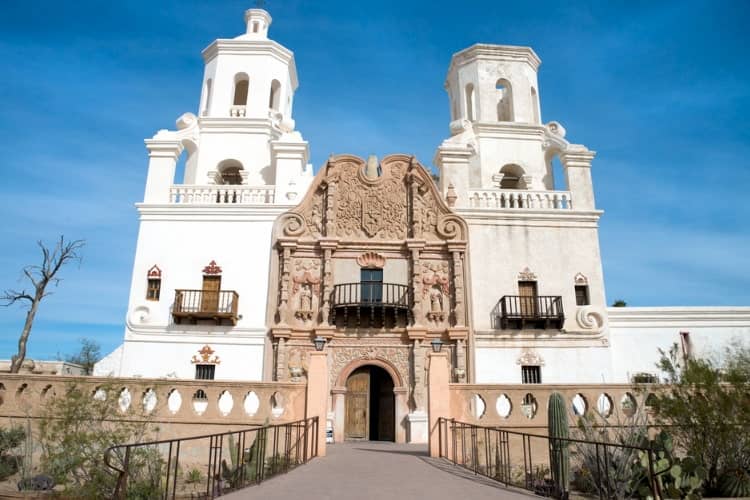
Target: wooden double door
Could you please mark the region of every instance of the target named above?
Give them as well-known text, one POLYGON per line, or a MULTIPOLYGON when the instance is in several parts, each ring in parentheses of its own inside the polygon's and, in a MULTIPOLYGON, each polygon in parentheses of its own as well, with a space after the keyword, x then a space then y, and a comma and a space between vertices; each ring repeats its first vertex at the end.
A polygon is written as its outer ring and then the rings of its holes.
POLYGON ((347 389, 345 401, 345 440, 366 440, 395 441, 395 403, 393 382, 389 374, 381 368, 376 366, 364 366, 354 371, 349 377, 346 384, 347 389))

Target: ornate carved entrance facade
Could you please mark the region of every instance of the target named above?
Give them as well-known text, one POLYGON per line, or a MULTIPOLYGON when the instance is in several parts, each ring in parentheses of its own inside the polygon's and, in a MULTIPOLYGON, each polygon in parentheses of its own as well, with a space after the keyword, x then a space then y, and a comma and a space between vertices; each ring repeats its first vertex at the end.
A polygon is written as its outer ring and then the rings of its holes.
MULTIPOLYGON (((450 352, 455 382, 465 381, 469 361, 466 354, 472 338, 466 304, 467 273, 466 268, 467 230, 465 222, 452 212, 440 196, 428 171, 412 157, 392 154, 379 162, 372 156, 367 162, 355 156, 333 156, 317 175, 302 203, 279 218, 274 229, 274 247, 268 317, 273 358, 268 360, 275 380, 304 379, 307 353, 312 347, 312 338, 319 336, 326 338, 331 394, 329 418, 336 441, 364 433, 348 418, 364 400, 362 387, 367 374, 370 392, 373 380, 382 381, 380 369, 389 375, 393 388, 394 439, 398 442, 426 440, 425 364, 427 343, 438 337, 450 352)), ((370 425, 375 401, 370 398, 367 417, 356 417, 370 425)), ((367 427, 368 437, 382 434, 367 427)))

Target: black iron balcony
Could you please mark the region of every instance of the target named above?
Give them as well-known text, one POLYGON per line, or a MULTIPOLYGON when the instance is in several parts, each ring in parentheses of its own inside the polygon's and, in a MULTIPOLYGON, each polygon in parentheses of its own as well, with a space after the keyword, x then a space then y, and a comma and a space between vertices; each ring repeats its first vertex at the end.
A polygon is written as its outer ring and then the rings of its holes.
POLYGON ((175 323, 179 324, 184 320, 196 325, 198 320, 211 320, 217 324, 229 323, 236 326, 238 318, 238 293, 233 291, 188 290, 175 290, 175 299, 172 310, 172 315, 175 323))
POLYGON ((356 321, 355 326, 362 326, 362 320, 366 321, 371 326, 385 326, 387 316, 392 317, 394 324, 398 322, 400 313, 406 323, 410 308, 410 287, 406 285, 389 283, 371 282, 363 282, 361 283, 350 283, 335 285, 331 297, 331 316, 337 326, 346 326, 350 324, 350 318, 356 321))
POLYGON ((547 329, 551 328, 560 329, 565 321, 561 296, 514 296, 506 295, 501 298, 493 311, 493 315, 496 328, 509 329, 540 328, 547 329))

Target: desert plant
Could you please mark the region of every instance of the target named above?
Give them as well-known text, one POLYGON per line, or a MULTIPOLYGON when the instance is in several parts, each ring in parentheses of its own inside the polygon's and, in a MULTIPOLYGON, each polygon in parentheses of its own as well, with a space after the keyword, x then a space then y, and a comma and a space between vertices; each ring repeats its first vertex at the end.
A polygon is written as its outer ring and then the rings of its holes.
POLYGON ((194 484, 202 482, 204 478, 200 470, 196 468, 191 468, 193 469, 188 470, 185 476, 184 482, 187 484, 194 484))
MULTIPOLYGON (((111 446, 148 439, 152 429, 149 416, 138 412, 133 404, 125 413, 120 408, 116 392, 112 386, 100 387, 96 394, 106 394, 106 397, 96 397, 87 389, 75 383, 70 383, 65 390, 47 400, 41 412, 38 441, 41 448, 41 469, 65 487, 65 495, 71 497, 111 497, 117 480, 117 473, 103 464, 104 453, 111 446)), ((129 485, 142 489, 148 484, 159 483, 162 467, 162 460, 157 450, 134 448, 129 458, 129 485)), ((121 467, 123 459, 123 450, 115 451, 114 460, 121 467)))
POLYGON ((263 427, 258 430, 251 446, 241 456, 239 444, 235 444, 234 437, 231 433, 228 439, 229 443, 230 465, 223 459, 221 465, 221 478, 228 483, 231 488, 236 488, 245 484, 256 481, 260 472, 259 468, 259 464, 263 462, 261 454, 264 453, 267 436, 267 428, 263 427))
POLYGON ((639 451, 625 446, 644 446, 647 442, 648 431, 647 424, 647 416, 642 406, 633 408, 630 414, 615 412, 606 419, 597 412, 590 412, 580 418, 575 437, 585 441, 602 443, 598 444, 576 442, 572 446, 576 465, 573 477, 573 486, 579 491, 606 497, 623 498, 631 496, 632 487, 628 484, 639 484, 643 478, 642 474, 634 478, 632 464, 639 459, 639 451))
MULTIPOLYGON (((675 344, 668 352, 661 351, 661 358, 658 366, 667 376, 669 383, 652 391, 651 404, 656 422, 670 429, 676 447, 697 461, 708 472, 704 486, 706 495, 721 494, 720 479, 733 475, 738 478, 747 477, 750 470, 750 431, 750 347, 738 344, 728 346, 721 361, 708 358, 692 358, 681 354, 679 347, 675 344)), ((725 488, 729 488, 730 479, 725 479, 725 488)))
POLYGON ((633 462, 631 476, 628 486, 630 495, 648 499, 652 494, 649 482, 649 472, 653 466, 654 479, 663 496, 669 498, 682 498, 690 500, 701 499, 703 483, 707 476, 707 472, 697 461, 690 457, 680 458, 675 455, 673 442, 671 437, 667 432, 662 430, 655 438, 647 443, 647 447, 651 450, 651 464, 649 460, 649 452, 639 451, 638 459, 633 462))
POLYGON ((719 480, 718 487, 720 494, 727 497, 750 497, 750 473, 746 470, 737 469, 737 470, 725 472, 719 480))
POLYGON ((570 460, 568 423, 567 412, 564 397, 560 394, 556 392, 550 395, 548 409, 548 434, 550 441, 549 454, 552 476, 559 494, 562 499, 568 496, 570 481, 570 460))
POLYGON ((19 469, 19 456, 13 453, 18 448, 19 448, 26 438, 26 431, 21 427, 16 426, 5 429, 0 429, 0 481, 16 473, 19 469))

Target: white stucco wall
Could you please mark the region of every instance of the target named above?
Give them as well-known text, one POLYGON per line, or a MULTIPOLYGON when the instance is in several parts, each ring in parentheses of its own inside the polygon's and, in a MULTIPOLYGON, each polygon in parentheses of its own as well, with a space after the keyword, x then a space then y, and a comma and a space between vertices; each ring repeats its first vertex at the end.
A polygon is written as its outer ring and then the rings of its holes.
POLYGON ((629 382, 632 375, 639 372, 658 374, 656 366, 659 356, 658 349, 668 350, 674 343, 680 344, 680 331, 688 332, 694 356, 702 357, 718 355, 733 342, 738 341, 750 346, 750 307, 626 307, 624 308, 609 308, 610 336, 612 356, 612 367, 614 382, 629 382))

